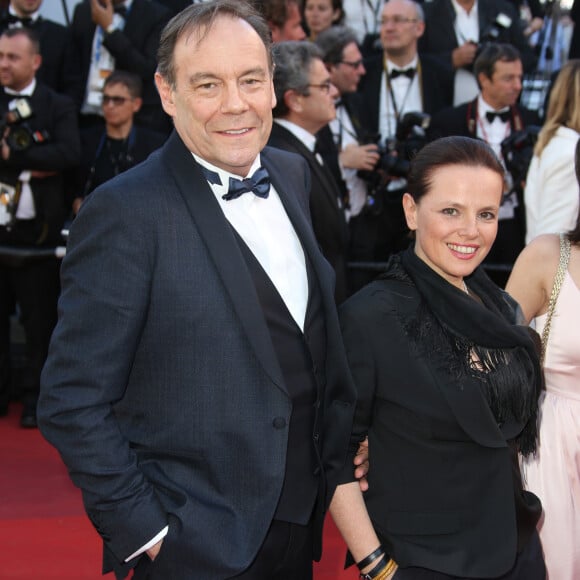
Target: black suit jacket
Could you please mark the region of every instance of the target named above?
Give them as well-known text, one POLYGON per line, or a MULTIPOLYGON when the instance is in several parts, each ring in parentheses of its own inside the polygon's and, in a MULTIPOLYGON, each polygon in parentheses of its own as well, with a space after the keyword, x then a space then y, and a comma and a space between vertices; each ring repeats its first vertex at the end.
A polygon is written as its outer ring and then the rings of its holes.
MULTIPOLYGON (((176 133, 143 163, 104 184, 89 197, 73 223, 62 269, 61 313, 43 375, 38 414, 41 431, 59 449, 73 479, 82 490, 86 511, 105 543, 105 570, 123 570, 122 561, 169 524, 169 533, 151 570, 151 580, 232 578, 248 567, 261 545, 275 513, 284 478, 289 423, 292 407, 253 280, 232 230, 197 163, 176 133)), ((326 381, 317 396, 317 431, 312 436, 320 457, 328 491, 317 507, 322 511, 328 504, 345 460, 355 396, 343 350, 333 298, 332 271, 319 250, 307 216, 308 171, 302 158, 266 147, 261 157, 311 264, 322 295, 326 329, 326 381)))
MULTIPOLYGON (((34 94, 28 99, 34 115, 24 123, 33 131, 48 131, 48 138, 40 143, 33 143, 29 148, 22 151, 11 150, 8 160, 0 159, 0 180, 10 185, 15 185, 22 170, 37 170, 52 173, 42 178, 32 178, 30 184, 33 194, 36 213, 35 225, 38 236, 35 243, 50 244, 60 241, 60 232, 66 213, 64 171, 77 166, 80 160, 80 144, 75 103, 69 98, 56 92, 38 82, 34 94)), ((13 97, 0 90, 0 114, 4 115, 13 97)), ((10 234, 4 242, 11 241, 10 234)))
POLYGON ((290 131, 275 122, 272 131, 268 144, 274 147, 295 153, 301 156, 307 161, 312 177, 310 196, 310 210, 314 232, 324 255, 333 267, 336 274, 336 286, 335 295, 337 303, 341 302, 348 296, 347 269, 348 233, 344 211, 339 205, 342 201, 342 193, 329 168, 320 164, 313 153, 297 138, 290 131))
MULTIPOLYGON (((423 101, 423 112, 432 115, 442 109, 451 105, 453 101, 453 76, 450 70, 435 59, 427 55, 420 57, 421 69, 421 82, 423 101)), ((364 105, 357 111, 362 127, 370 134, 377 134, 379 129, 380 98, 383 68, 383 54, 377 54, 365 61, 366 74, 361 80, 357 92, 362 95, 361 101, 364 105)))
MULTIPOLYGON (((500 427, 495 420, 476 377, 460 380, 441 351, 424 336, 424 306, 415 287, 405 281, 389 279, 371 283, 341 306, 340 317, 344 341, 358 396, 353 435, 353 454, 357 441, 368 432, 371 463, 369 486, 365 499, 375 529, 388 553, 401 567, 414 566, 435 570, 460 578, 498 578, 513 566, 518 544, 516 505, 528 501, 532 512, 539 515, 537 498, 518 489, 516 454, 510 448, 507 440, 523 428, 521 424, 500 427)), ((533 533, 535 522, 527 520, 525 534, 533 533)))
MULTIPOLYGON (((429 54, 435 56, 448 68, 452 68, 451 52, 460 45, 455 33, 454 23, 456 16, 451 0, 435 0, 424 4, 426 29, 419 41, 419 50, 421 54, 429 54)), ((537 58, 523 34, 519 16, 513 4, 504 0, 478 0, 478 13, 480 38, 491 28, 500 12, 511 18, 511 25, 507 28, 498 27, 499 35, 494 42, 513 44, 520 52, 525 73, 533 71, 536 64, 537 58)))
MULTIPOLYGON (((40 52, 42 56, 42 63, 36 74, 37 79, 49 87, 58 92, 69 95, 76 100, 81 89, 81 78, 76 69, 71 34, 69 28, 39 16, 29 27, 38 35, 40 46, 40 52)), ((8 15, 7 9, 0 14, 0 33, 9 28, 8 15)))
MULTIPOLYGON (((139 74, 143 82, 143 106, 137 118, 147 124, 162 128, 169 123, 161 108, 160 100, 154 82, 154 75, 157 65, 157 53, 161 31, 172 15, 167 8, 151 0, 134 0, 125 21, 124 30, 116 30, 105 36, 103 43, 115 59, 115 68, 139 74)), ((82 92, 78 102, 82 102, 90 68, 92 47, 95 30, 95 25, 92 20, 89 0, 84 0, 76 6, 71 25, 73 44, 77 60, 75 65, 82 82, 82 92)))

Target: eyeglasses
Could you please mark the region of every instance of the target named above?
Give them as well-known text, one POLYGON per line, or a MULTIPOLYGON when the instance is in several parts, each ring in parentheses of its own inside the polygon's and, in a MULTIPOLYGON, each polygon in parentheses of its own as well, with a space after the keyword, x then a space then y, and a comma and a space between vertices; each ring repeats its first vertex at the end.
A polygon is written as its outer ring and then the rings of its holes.
POLYGON ((380 23, 382 27, 391 23, 398 26, 403 24, 416 22, 419 20, 416 18, 410 18, 402 16, 397 16, 382 18, 380 23))
POLYGON ((308 84, 307 86, 309 87, 316 88, 320 89, 323 93, 328 95, 332 86, 332 85, 331 81, 326 81, 326 82, 318 84, 308 84))
POLYGON ((102 105, 105 106, 111 104, 115 106, 119 106, 123 104, 128 101, 133 100, 132 98, 119 96, 103 95, 102 100, 102 105))
POLYGON ((358 69, 363 63, 363 59, 360 59, 356 61, 339 61, 340 64, 344 64, 353 68, 354 69, 358 69))

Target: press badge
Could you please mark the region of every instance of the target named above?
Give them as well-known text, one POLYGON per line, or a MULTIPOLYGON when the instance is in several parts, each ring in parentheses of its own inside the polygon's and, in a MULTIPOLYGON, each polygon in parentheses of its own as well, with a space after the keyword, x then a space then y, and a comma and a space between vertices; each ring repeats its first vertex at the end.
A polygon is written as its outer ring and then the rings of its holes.
POLYGON ((15 202, 16 192, 15 187, 2 183, 0 183, 0 226, 6 226, 12 223, 15 210, 15 202))

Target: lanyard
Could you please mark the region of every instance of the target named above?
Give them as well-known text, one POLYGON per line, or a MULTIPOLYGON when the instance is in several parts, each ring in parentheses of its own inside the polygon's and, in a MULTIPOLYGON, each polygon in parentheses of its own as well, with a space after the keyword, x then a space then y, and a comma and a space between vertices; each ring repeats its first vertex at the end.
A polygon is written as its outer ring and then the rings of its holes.
MULTIPOLYGON (((401 115, 404 110, 406 102, 408 98, 413 84, 416 78, 418 79, 421 104, 423 109, 423 96, 422 75, 421 64, 418 58, 415 73, 408 86, 399 108, 397 105, 391 81, 390 82, 386 59, 384 59, 383 64, 386 87, 390 97, 390 101, 392 104, 396 125, 394 133, 391 131, 391 127, 389 125, 389 138, 393 137, 401 115)), ((389 100, 387 97, 387 118, 389 118, 389 100)))
POLYGON ((362 19, 366 34, 373 34, 377 32, 377 28, 379 12, 381 8, 382 2, 381 0, 376 0, 374 4, 372 0, 360 0, 361 8, 362 19), (372 29, 369 25, 369 23, 367 20, 367 8, 369 9, 372 16, 373 24, 372 29))

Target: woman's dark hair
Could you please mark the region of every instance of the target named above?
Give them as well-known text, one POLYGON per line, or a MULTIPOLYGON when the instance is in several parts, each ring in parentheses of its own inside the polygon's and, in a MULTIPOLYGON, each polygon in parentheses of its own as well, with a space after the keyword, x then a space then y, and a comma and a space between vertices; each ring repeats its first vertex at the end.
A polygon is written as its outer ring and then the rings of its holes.
POLYGON ((434 173, 442 167, 456 165, 488 168, 504 178, 505 171, 494 152, 484 141, 467 137, 457 136, 452 136, 435 140, 421 149, 412 161, 408 177, 408 183, 407 190, 417 203, 430 189, 434 173))
MULTIPOLYGON (((575 227, 567 234, 572 244, 580 244, 580 206, 575 227)), ((576 176, 579 186, 580 184, 580 138, 577 142, 575 152, 575 168, 576 176)))

